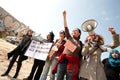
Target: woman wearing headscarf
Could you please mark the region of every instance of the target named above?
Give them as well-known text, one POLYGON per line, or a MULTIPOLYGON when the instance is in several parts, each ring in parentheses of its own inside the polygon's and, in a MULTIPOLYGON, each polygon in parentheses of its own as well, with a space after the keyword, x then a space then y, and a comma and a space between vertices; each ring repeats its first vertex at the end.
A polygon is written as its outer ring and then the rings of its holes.
POLYGON ((102 62, 104 65, 104 69, 107 79, 108 80, 120 80, 120 74, 119 76, 120 72, 120 52, 118 50, 114 49, 110 51, 109 58, 104 59, 102 62))

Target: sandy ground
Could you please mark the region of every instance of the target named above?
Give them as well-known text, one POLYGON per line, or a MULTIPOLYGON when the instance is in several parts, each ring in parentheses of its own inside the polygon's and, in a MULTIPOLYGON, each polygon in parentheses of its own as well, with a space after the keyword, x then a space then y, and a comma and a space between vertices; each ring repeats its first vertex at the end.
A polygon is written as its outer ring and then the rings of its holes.
MULTIPOLYGON (((6 70, 9 64, 10 60, 7 59, 7 53, 14 49, 16 46, 9 43, 4 40, 0 39, 0 75, 3 74, 6 70)), ((22 79, 27 77, 29 75, 33 62, 33 58, 29 58, 28 60, 24 61, 21 69, 19 75, 17 79, 13 79, 12 76, 13 78, 16 68, 16 62, 14 65, 8 76, 2 77, 0 76, 0 80, 22 80, 22 79)))

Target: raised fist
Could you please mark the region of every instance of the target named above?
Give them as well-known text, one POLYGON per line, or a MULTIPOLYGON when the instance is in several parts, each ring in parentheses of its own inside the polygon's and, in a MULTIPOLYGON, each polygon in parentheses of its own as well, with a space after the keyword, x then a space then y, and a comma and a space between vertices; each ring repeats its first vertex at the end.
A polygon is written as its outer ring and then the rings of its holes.
POLYGON ((66 11, 63 11, 63 16, 66 16, 66 11))
POLYGON ((109 27, 108 29, 112 34, 116 33, 114 28, 113 27, 109 27))

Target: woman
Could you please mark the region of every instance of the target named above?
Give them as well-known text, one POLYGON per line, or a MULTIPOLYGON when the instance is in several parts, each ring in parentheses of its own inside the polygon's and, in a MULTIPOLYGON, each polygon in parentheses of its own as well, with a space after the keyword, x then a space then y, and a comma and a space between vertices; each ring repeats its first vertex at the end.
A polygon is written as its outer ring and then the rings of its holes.
MULTIPOLYGON (((61 54, 63 51, 65 47, 64 48, 65 41, 66 43, 65 38, 65 33, 62 29, 59 33, 60 38, 56 40, 56 41, 53 46, 48 56, 50 57, 48 58, 52 61, 51 65, 50 74, 50 80, 55 80, 55 73, 54 75, 55 72, 53 72, 52 74, 52 69, 57 66, 55 65, 58 63, 58 59, 61 54)), ((56 71, 58 69, 54 70, 56 71)))
MULTIPOLYGON (((79 74, 80 80, 106 80, 106 78, 102 64, 100 57, 101 57, 101 53, 104 51, 107 51, 105 50, 107 49, 102 47, 104 43, 103 37, 94 33, 94 34, 88 36, 86 40, 85 45, 82 51, 82 55, 85 56, 87 56, 85 60, 83 62, 81 66, 80 72, 79 74)), ((115 28, 109 28, 109 31, 112 33, 113 37, 113 44, 109 45, 109 47, 114 48, 118 46, 118 38, 116 33, 114 29, 115 28)))
POLYGON ((58 66, 57 75, 57 80, 63 80, 65 73, 66 75, 66 80, 77 80, 78 75, 79 65, 81 57, 82 43, 83 42, 79 41, 81 33, 80 29, 77 28, 73 30, 72 36, 70 35, 69 30, 67 25, 66 16, 66 11, 63 12, 64 25, 66 37, 67 38, 66 42, 64 46, 65 46, 65 48, 63 52, 60 56, 58 62, 59 62, 58 66))
POLYGON ((119 51, 114 49, 115 50, 111 50, 109 57, 109 58, 104 59, 102 62, 104 65, 104 69, 107 79, 108 80, 120 80, 120 75, 119 77, 120 71, 120 52, 119 51))
POLYGON ((65 42, 64 37, 65 39, 65 32, 64 31, 60 31, 60 35, 59 33, 60 37, 60 39, 56 40, 56 41, 52 46, 47 59, 45 63, 45 66, 44 66, 40 80, 46 80, 47 78, 48 73, 50 70, 50 80, 54 80, 55 78, 55 77, 52 73, 50 67, 52 67, 56 64, 57 60, 57 56, 58 58, 59 56, 63 51, 65 42))
POLYGON ((12 55, 7 58, 9 58, 12 57, 11 61, 10 61, 10 64, 9 64, 8 68, 5 73, 0 76, 7 76, 9 73, 14 63, 15 63, 16 59, 18 58, 18 61, 17 61, 17 69, 16 69, 16 72, 15 75, 13 76, 13 78, 17 78, 18 75, 21 67, 22 66, 22 62, 28 58, 28 57, 24 56, 24 53, 25 53, 32 39, 32 33, 33 33, 32 30, 30 30, 27 32, 26 36, 23 38, 22 42, 18 46, 17 48, 15 48, 15 50, 13 50, 14 51, 8 54, 11 54, 12 53, 12 55), (14 54, 13 54, 14 53, 14 54), (19 57, 19 58, 18 57, 19 57))
MULTIPOLYGON (((46 62, 41 60, 35 59, 34 58, 34 63, 32 67, 32 69, 28 77, 23 79, 24 80, 39 80, 40 77, 43 69, 43 67, 45 63, 46 62), (34 77, 33 78, 33 76, 34 76, 34 77)), ((54 34, 55 33, 51 32, 47 35, 47 40, 44 40, 40 42, 53 43, 54 38, 54 34)))

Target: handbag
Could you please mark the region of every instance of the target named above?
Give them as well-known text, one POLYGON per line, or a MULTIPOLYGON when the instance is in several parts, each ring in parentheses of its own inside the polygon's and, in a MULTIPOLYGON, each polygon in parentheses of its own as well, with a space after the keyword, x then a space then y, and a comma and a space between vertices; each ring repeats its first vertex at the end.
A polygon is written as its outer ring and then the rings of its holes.
POLYGON ((56 41, 56 42, 51 49, 48 56, 50 60, 52 60, 56 54, 56 53, 61 45, 62 40, 60 40, 56 41))

